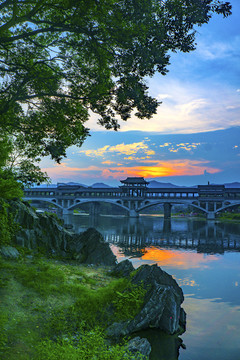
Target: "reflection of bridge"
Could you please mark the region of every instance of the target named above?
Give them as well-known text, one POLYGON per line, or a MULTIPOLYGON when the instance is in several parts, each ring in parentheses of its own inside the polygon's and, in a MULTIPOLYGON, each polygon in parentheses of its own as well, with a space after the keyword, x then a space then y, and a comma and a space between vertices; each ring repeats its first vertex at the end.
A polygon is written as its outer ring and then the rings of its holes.
POLYGON ((170 218, 172 205, 179 204, 183 204, 191 206, 206 213, 208 219, 214 219, 216 213, 236 205, 240 205, 240 188, 227 188, 223 185, 213 185, 199 186, 195 188, 147 188, 147 182, 142 178, 128 178, 125 180, 121 181, 124 185, 117 188, 95 188, 72 185, 58 184, 57 188, 35 188, 25 189, 25 200, 31 200, 44 201, 53 204, 62 210, 65 214, 70 213, 81 204, 92 203, 91 212, 93 215, 97 212, 100 201, 118 206, 127 211, 130 217, 138 217, 140 212, 151 206, 163 204, 165 219, 170 218))
POLYGON ((124 253, 132 253, 132 256, 139 249, 150 246, 155 246, 168 249, 190 250, 194 250, 200 253, 216 254, 217 253, 224 253, 224 251, 234 251, 240 252, 240 236, 238 239, 230 234, 224 238, 209 238, 202 236, 197 237, 196 234, 177 233, 173 233, 169 236, 148 236, 144 239, 142 236, 134 235, 117 235, 113 233, 108 233, 104 235, 105 241, 110 243, 115 244, 122 248, 124 253))
POLYGON ((135 222, 135 226, 133 229, 133 224, 129 223, 130 226, 122 227, 115 232, 114 229, 103 232, 104 237, 107 242, 117 245, 122 248, 124 253, 133 253, 131 254, 138 253, 138 249, 143 249, 149 246, 155 246, 168 249, 193 250, 202 253, 214 254, 217 253, 224 253, 225 251, 240 252, 240 239, 239 226, 234 229, 221 223, 203 222, 196 222, 192 221, 184 222, 185 226, 180 230, 179 223, 181 224, 181 220, 178 221, 162 220, 161 225, 156 232, 154 225, 153 227, 145 227, 143 223, 138 221, 135 222), (233 232, 229 232, 231 228, 233 232))
POLYGON ((93 217, 75 215, 64 215, 63 218, 66 224, 72 224, 74 233, 80 233, 90 227, 94 226, 97 230, 101 232, 107 242, 117 245, 126 256, 141 256, 145 248, 154 246, 170 250, 185 250, 208 254, 222 254, 226 251, 231 252, 240 252, 240 224, 194 220, 195 219, 179 219, 165 220, 161 217, 143 216, 136 218, 112 217, 101 216, 93 217))

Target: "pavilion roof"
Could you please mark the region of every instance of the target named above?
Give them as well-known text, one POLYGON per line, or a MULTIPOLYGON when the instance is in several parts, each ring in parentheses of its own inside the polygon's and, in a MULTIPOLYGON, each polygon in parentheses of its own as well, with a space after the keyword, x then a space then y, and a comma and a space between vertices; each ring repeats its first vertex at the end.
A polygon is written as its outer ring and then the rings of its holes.
POLYGON ((128 177, 128 178, 124 180, 120 180, 121 183, 128 184, 148 184, 148 182, 142 177, 128 177))

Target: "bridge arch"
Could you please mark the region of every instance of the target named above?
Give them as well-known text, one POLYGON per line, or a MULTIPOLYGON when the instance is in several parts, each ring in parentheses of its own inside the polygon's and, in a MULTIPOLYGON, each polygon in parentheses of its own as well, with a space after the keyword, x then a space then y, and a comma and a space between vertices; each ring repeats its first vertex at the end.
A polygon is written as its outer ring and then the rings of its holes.
POLYGON ((82 204, 100 203, 106 203, 110 204, 115 205, 127 211, 129 211, 129 208, 123 205, 121 201, 119 200, 115 200, 100 198, 99 199, 95 200, 97 199, 75 199, 75 203, 68 207, 67 210, 74 210, 74 209, 82 204))
POLYGON ((58 204, 56 199, 52 198, 54 199, 45 198, 47 199, 43 198, 34 199, 25 197, 24 200, 29 201, 36 201, 41 202, 48 203, 52 205, 54 205, 58 208, 62 210, 64 208, 59 204, 58 204))
POLYGON ((177 205, 186 205, 191 206, 205 212, 207 212, 207 210, 203 208, 198 205, 197 205, 190 201, 186 200, 175 202, 171 202, 171 200, 167 201, 163 199, 162 200, 158 200, 154 202, 146 201, 144 203, 138 210, 138 212, 139 212, 149 207, 159 205, 163 205, 166 203, 168 203, 172 205, 172 206, 177 205))
POLYGON ((230 202, 226 204, 226 203, 220 208, 218 208, 216 212, 220 212, 232 207, 239 206, 240 206, 240 201, 238 202, 230 203, 230 202))

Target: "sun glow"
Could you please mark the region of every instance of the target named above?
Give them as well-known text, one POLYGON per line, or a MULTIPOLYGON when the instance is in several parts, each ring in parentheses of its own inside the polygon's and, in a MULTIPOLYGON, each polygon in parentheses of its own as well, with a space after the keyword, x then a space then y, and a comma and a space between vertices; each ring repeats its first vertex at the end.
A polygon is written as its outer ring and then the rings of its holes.
POLYGON ((212 174, 222 171, 220 169, 214 168, 207 165, 209 161, 202 161, 183 159, 184 160, 160 161, 148 160, 144 160, 144 163, 152 165, 134 166, 129 166, 115 167, 107 168, 102 170, 102 177, 107 178, 110 176, 118 179, 123 176, 133 176, 149 178, 169 176, 195 175, 201 175, 206 171, 212 174))
POLYGON ((142 256, 142 260, 150 260, 157 263, 160 266, 173 266, 177 268, 186 269, 204 267, 206 267, 208 263, 218 260, 218 257, 213 255, 205 256, 203 254, 192 252, 175 251, 163 249, 161 249, 154 247, 150 247, 145 249, 146 251, 144 255, 142 256))
POLYGON ((169 176, 196 175, 201 175, 206 171, 211 174, 213 174, 221 171, 220 169, 208 166, 209 161, 201 161, 184 159, 178 160, 162 161, 146 159, 141 161, 142 165, 129 166, 125 166, 120 163, 115 166, 111 166, 113 162, 106 161, 97 166, 93 165, 84 167, 72 167, 65 163, 51 167, 42 169, 42 170, 47 172, 50 177, 57 179, 63 177, 69 177, 76 178, 80 176, 83 178, 92 178, 100 175, 103 179, 113 178, 118 180, 125 176, 128 177, 138 177, 151 178, 169 176))

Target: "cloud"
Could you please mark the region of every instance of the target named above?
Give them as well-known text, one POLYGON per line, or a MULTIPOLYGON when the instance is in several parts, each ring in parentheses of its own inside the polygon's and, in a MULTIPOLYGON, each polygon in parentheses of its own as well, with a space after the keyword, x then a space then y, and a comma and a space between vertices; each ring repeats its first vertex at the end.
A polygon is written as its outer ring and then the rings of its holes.
POLYGON ((167 147, 171 145, 171 143, 166 143, 159 145, 159 147, 167 147))
POLYGON ((139 161, 143 162, 142 161, 150 158, 150 156, 140 157, 131 156, 127 157, 124 157, 124 160, 137 161, 139 161))
POLYGON ((156 151, 149 149, 149 148, 147 144, 143 141, 139 142, 137 142, 129 144, 122 143, 114 146, 107 145, 101 148, 96 149, 96 150, 92 149, 88 150, 82 150, 78 152, 83 153, 88 156, 95 157, 103 156, 108 153, 112 153, 128 155, 133 155, 139 152, 140 151, 147 155, 154 155, 156 151))
POLYGON ((81 178, 96 178, 96 176, 100 176, 102 172, 102 168, 98 166, 78 167, 65 166, 67 165, 65 164, 59 164, 61 165, 56 165, 52 167, 48 167, 42 168, 42 170, 47 172, 48 176, 49 176, 55 181, 57 181, 64 178, 66 181, 75 180, 81 178))
POLYGON ((115 179, 118 179, 124 175, 127 177, 141 177, 150 178, 170 176, 197 175, 203 174, 207 169, 207 172, 213 174, 221 171, 221 169, 216 168, 205 165, 209 163, 208 161, 203 161, 184 159, 179 160, 161 161, 145 160, 146 165, 128 166, 103 169, 102 174, 103 178, 107 178, 112 174, 112 170, 116 171, 113 175, 115 179))
POLYGON ((163 94, 165 93, 161 94, 162 93, 159 94, 156 96, 157 100, 161 101, 161 100, 173 97, 169 94, 163 94))
POLYGON ((234 43, 220 42, 221 41, 215 42, 207 42, 199 41, 198 44, 198 54, 205 60, 213 60, 226 58, 231 57, 236 48, 236 44, 237 42, 239 46, 239 42, 236 38, 236 42, 234 43))
POLYGON ((190 143, 192 144, 186 143, 179 143, 181 144, 172 145, 168 150, 171 152, 178 152, 180 150, 191 151, 201 145, 201 143, 190 143))
POLYGON ((159 147, 161 148, 168 147, 168 150, 171 152, 179 152, 177 151, 182 150, 191 151, 195 149, 202 144, 198 142, 199 143, 184 143, 174 144, 169 142, 169 143, 160 144, 159 147))
POLYGON ((102 165, 98 166, 72 167, 65 164, 56 165, 52 167, 44 168, 42 170, 47 172, 48 174, 54 181, 63 179, 90 179, 98 177, 105 178, 103 179, 113 178, 118 180, 124 177, 138 176, 148 178, 171 176, 194 175, 199 175, 204 173, 204 171, 213 174, 222 170, 209 166, 208 165, 209 161, 202 161, 185 159, 165 161, 147 159, 142 161, 142 165, 130 166, 119 164, 119 166, 105 168, 102 165))
MULTIPOLYGON (((158 132, 168 134, 194 133, 224 129, 233 126, 239 125, 239 93, 236 89, 236 87, 231 85, 231 82, 227 83, 226 77, 223 79, 212 80, 211 77, 195 80, 189 79, 185 81, 169 76, 165 78, 161 78, 157 74, 154 78, 149 80, 149 85, 151 96, 158 97, 161 92, 161 88, 164 88, 169 96, 165 96, 155 115, 150 119, 140 119, 134 115, 126 122, 119 119, 120 131, 143 131, 147 134, 149 132, 158 132), (231 115, 228 114, 231 110, 231 115)), ((93 117, 86 125, 93 130, 102 130, 102 127, 98 126, 93 117)))
POLYGON ((83 150, 79 151, 79 153, 83 153, 88 156, 92 156, 94 157, 99 156, 103 156, 108 150, 110 146, 108 145, 107 145, 103 147, 95 150, 96 149, 92 150, 94 149, 87 150, 83 150))
POLYGON ((114 164, 116 163, 113 161, 108 160, 106 161, 100 162, 103 164, 109 165, 114 164))
POLYGON ((149 87, 155 90, 151 95, 156 96, 156 92, 162 87, 172 96, 167 97, 159 107, 157 113, 150 119, 139 120, 134 114, 127 122, 120 121, 121 128, 120 131, 127 131, 140 130, 146 132, 156 132, 164 134, 178 134, 183 133, 187 134, 224 129, 233 126, 239 125, 239 97, 237 92, 228 85, 223 86, 223 82, 211 82, 209 78, 201 82, 196 82, 188 80, 184 82, 178 79, 169 78, 160 80, 157 76, 153 79, 149 80, 149 87), (228 115, 231 110, 231 116, 228 115))

